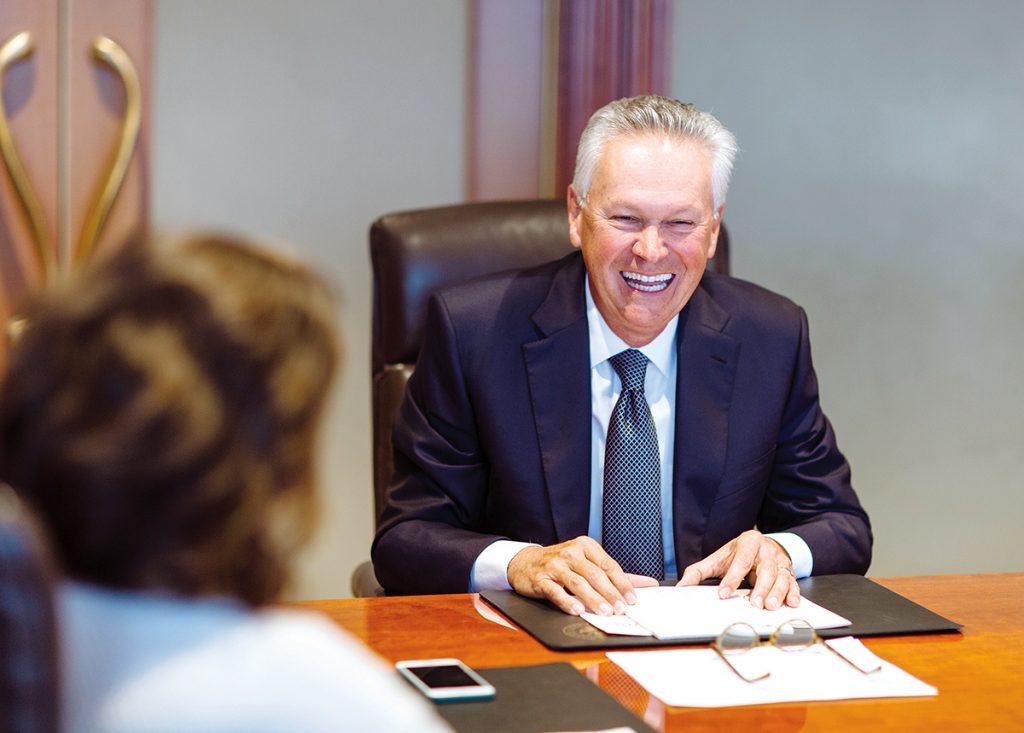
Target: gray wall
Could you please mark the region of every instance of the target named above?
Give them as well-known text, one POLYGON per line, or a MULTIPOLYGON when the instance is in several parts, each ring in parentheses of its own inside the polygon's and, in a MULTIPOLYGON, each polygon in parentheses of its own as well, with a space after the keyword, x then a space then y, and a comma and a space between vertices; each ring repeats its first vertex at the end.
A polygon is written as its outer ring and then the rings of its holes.
POLYGON ((294 251, 317 266, 343 293, 342 316, 347 352, 342 383, 332 407, 323 454, 323 509, 320 533, 302 562, 295 597, 337 597, 347 595, 350 570, 369 555, 372 526, 369 370, 370 276, 366 234, 371 220, 388 211, 454 202, 463 198, 466 29, 465 0, 363 2, 355 0, 161 0, 156 3, 153 114, 153 223, 167 227, 207 226, 279 238, 291 243, 294 251))
POLYGON ((734 273, 788 295, 807 308, 824 405, 853 466, 855 485, 872 517, 876 542, 872 575, 1024 570, 1024 494, 1020 463, 1024 430, 1024 394, 1020 378, 1024 352, 1024 167, 1018 140, 1024 112, 1024 5, 1017 2, 881 1, 843 3, 808 0, 721 2, 684 0, 676 4, 672 93, 712 111, 737 134, 741 149, 725 218, 735 241, 734 273))

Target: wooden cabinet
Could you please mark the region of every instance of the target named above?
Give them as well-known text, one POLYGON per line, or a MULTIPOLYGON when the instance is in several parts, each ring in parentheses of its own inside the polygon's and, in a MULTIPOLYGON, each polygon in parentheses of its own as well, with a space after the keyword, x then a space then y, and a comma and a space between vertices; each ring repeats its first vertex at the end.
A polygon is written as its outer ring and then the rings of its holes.
MULTIPOLYGON (((24 299, 47 282, 62 277, 90 257, 100 255, 146 224, 148 205, 148 151, 152 8, 150 0, 3 0, 0 5, 0 61, 4 120, 0 120, 0 142, 5 154, 0 167, 0 319, 4 324, 19 311, 24 299)), ((5 347, 0 345, 0 365, 5 347)))

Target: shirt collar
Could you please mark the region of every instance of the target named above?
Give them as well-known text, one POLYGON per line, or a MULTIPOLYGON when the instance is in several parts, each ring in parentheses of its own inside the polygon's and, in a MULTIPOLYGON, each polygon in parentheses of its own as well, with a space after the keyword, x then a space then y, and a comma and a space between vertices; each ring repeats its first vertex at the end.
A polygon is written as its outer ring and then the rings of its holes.
MULTIPOLYGON (((631 347, 614 333, 595 304, 589 286, 589 275, 585 275, 586 310, 590 339, 590 365, 592 369, 612 356, 631 347)), ((636 348, 646 356, 663 375, 668 376, 671 368, 678 322, 678 315, 672 318, 656 338, 644 346, 636 348)))

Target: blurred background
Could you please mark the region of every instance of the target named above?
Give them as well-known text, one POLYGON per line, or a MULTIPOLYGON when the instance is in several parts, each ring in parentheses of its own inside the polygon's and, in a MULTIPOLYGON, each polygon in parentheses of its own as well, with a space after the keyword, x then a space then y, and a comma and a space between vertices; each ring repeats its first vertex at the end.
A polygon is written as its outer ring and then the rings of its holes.
MULTIPOLYGON (((158 227, 209 227, 277 238, 317 267, 339 289, 346 348, 344 378, 334 397, 322 456, 323 500, 320 533, 303 559, 293 598, 348 596, 350 571, 368 556, 373 531, 369 355, 371 277, 367 229, 381 213, 482 199, 564 196, 567 139, 578 135, 571 117, 594 99, 567 89, 566 65, 623 67, 652 88, 711 111, 735 132, 741 146, 724 216, 732 237, 732 273, 785 294, 807 308, 824 407, 854 470, 854 484, 875 525, 873 576, 1024 569, 1024 481, 1020 478, 1024 395, 1016 370, 1024 361, 1024 165, 1015 143, 1024 114, 1024 5, 1009 0, 822 3, 811 0, 630 2, 569 0, 153 0, 142 23, 145 103, 139 197, 149 222, 158 227), (595 50, 581 45, 594 6, 647 24, 622 44, 595 50), (638 76, 633 66, 640 55, 652 73, 638 76)), ((33 104, 11 84, 40 81, 51 65, 41 57, 26 69, 12 67, 3 98, 16 127, 33 104)), ((67 153, 76 106, 57 123, 58 150, 67 153)), ((38 183, 42 190, 74 188, 75 172, 38 183)), ((0 29, 6 37, 20 0, 4 1, 0 29)), ((0 200, 0 231, 13 226, 9 191, 0 200)), ((54 220, 67 224, 78 216, 74 204, 54 206, 54 220)), ((57 234, 58 246, 73 250, 70 236, 57 234)), ((57 14, 85 0, 60 0, 57 14)), ((0 261, 8 282, 15 257, 0 261)), ((27 160, 46 157, 28 145, 27 160)))

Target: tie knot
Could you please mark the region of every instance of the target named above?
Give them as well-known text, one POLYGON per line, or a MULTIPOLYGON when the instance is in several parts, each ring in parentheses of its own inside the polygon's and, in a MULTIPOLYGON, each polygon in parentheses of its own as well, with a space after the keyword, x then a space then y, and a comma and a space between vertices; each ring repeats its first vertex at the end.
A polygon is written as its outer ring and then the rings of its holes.
POLYGON ((648 362, 648 358, 642 353, 635 349, 629 349, 612 356, 609 360, 622 382, 623 390, 643 390, 645 376, 648 362))

